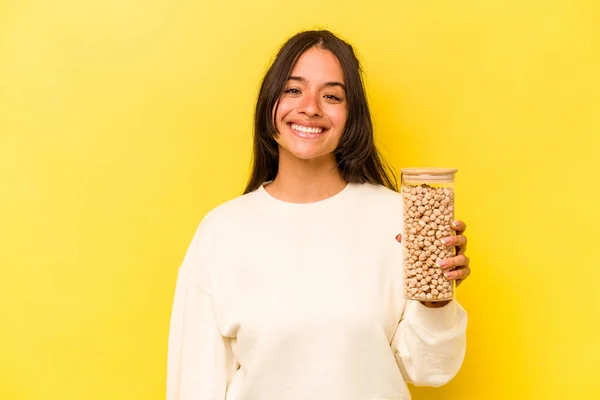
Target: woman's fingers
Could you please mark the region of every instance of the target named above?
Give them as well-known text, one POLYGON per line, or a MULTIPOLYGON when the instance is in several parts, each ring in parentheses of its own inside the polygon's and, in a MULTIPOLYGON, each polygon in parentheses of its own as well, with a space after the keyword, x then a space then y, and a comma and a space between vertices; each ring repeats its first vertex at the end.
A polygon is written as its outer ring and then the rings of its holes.
POLYGON ((448 270, 454 268, 461 267, 465 267, 469 266, 470 260, 466 255, 462 254, 454 257, 447 258, 443 259, 438 259, 436 262, 436 266, 440 267, 443 270, 448 270))
POLYGON ((451 236, 443 238, 441 240, 445 245, 450 246, 462 247, 466 247, 468 239, 463 235, 457 235, 455 236, 451 236))
POLYGON ((448 280, 455 280, 457 286, 465 280, 471 274, 471 270, 470 267, 466 266, 467 267, 462 267, 454 270, 445 272, 444 274, 448 280))
MULTIPOLYGON (((457 235, 446 237, 439 240, 447 246, 456 248, 456 256, 443 259, 438 259, 436 262, 436 266, 442 269, 447 280, 455 280, 457 286, 470 276, 471 272, 470 263, 470 259, 465 255, 465 251, 467 243, 467 238, 462 234, 466 229, 466 225, 464 222, 457 220, 452 223, 452 227, 455 231, 457 235)), ((402 234, 398 234, 395 239, 399 242, 402 242, 402 234)))
POLYGON ((466 225, 463 221, 458 220, 454 220, 451 225, 454 230, 455 230, 457 234, 461 234, 465 231, 467 226, 466 225))

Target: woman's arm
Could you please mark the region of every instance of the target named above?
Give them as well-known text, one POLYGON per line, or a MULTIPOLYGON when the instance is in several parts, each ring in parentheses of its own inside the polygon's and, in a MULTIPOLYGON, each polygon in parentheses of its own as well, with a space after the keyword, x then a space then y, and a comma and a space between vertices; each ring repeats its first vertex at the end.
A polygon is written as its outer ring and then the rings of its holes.
POLYGON ((211 262, 212 240, 204 233, 202 223, 179 270, 171 316, 168 349, 167 380, 167 400, 224 400, 228 384, 234 371, 236 363, 231 351, 230 339, 222 336, 217 328, 211 295, 207 289, 207 271, 211 262))
POLYGON ((419 302, 408 300, 402 317, 392 341, 392 349, 405 380, 417 386, 441 386, 450 381, 458 372, 464 359, 466 348, 466 337, 467 315, 462 306, 455 299, 442 308, 429 308, 419 302))

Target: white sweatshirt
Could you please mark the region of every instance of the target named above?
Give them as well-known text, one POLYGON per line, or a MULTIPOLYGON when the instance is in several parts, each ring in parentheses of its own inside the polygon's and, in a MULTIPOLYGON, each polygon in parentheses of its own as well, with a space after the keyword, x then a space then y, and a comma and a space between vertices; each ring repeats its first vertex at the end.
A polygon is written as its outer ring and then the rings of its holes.
POLYGON ((403 231, 402 195, 383 187, 370 184, 350 184, 337 195, 316 203, 296 204, 276 200, 263 188, 225 203, 208 213, 201 223, 179 271, 170 325, 167 376, 167 400, 402 400, 411 399, 406 384, 437 386, 445 384, 458 372, 465 354, 467 315, 456 300, 441 308, 428 308, 417 302, 402 298, 402 246, 394 237, 403 231))

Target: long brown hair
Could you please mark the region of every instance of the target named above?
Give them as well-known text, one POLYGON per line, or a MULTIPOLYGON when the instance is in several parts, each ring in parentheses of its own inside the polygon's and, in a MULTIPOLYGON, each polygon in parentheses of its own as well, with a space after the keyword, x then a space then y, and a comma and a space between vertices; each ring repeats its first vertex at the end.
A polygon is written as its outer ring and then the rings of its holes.
POLYGON ((306 51, 315 46, 330 51, 339 61, 344 73, 348 111, 348 115, 344 131, 334 154, 343 179, 350 183, 361 183, 366 182, 383 185, 393 190, 398 190, 396 178, 392 170, 382 158, 376 148, 374 142, 373 126, 363 83, 360 64, 353 50, 352 46, 326 30, 299 32, 282 46, 262 82, 257 101, 254 120, 253 166, 249 181, 244 193, 252 192, 265 182, 275 179, 278 171, 279 153, 278 143, 273 139, 277 134, 273 118, 273 110, 277 105, 292 70, 298 58, 306 51))

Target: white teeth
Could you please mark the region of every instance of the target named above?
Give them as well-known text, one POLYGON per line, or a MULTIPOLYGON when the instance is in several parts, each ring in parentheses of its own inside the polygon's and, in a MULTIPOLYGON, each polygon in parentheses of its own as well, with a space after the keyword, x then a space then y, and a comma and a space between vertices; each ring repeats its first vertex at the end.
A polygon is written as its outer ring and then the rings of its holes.
POLYGON ((296 130, 301 132, 318 134, 322 132, 324 128, 316 127, 306 127, 299 125, 295 124, 291 124, 292 129, 296 130))

